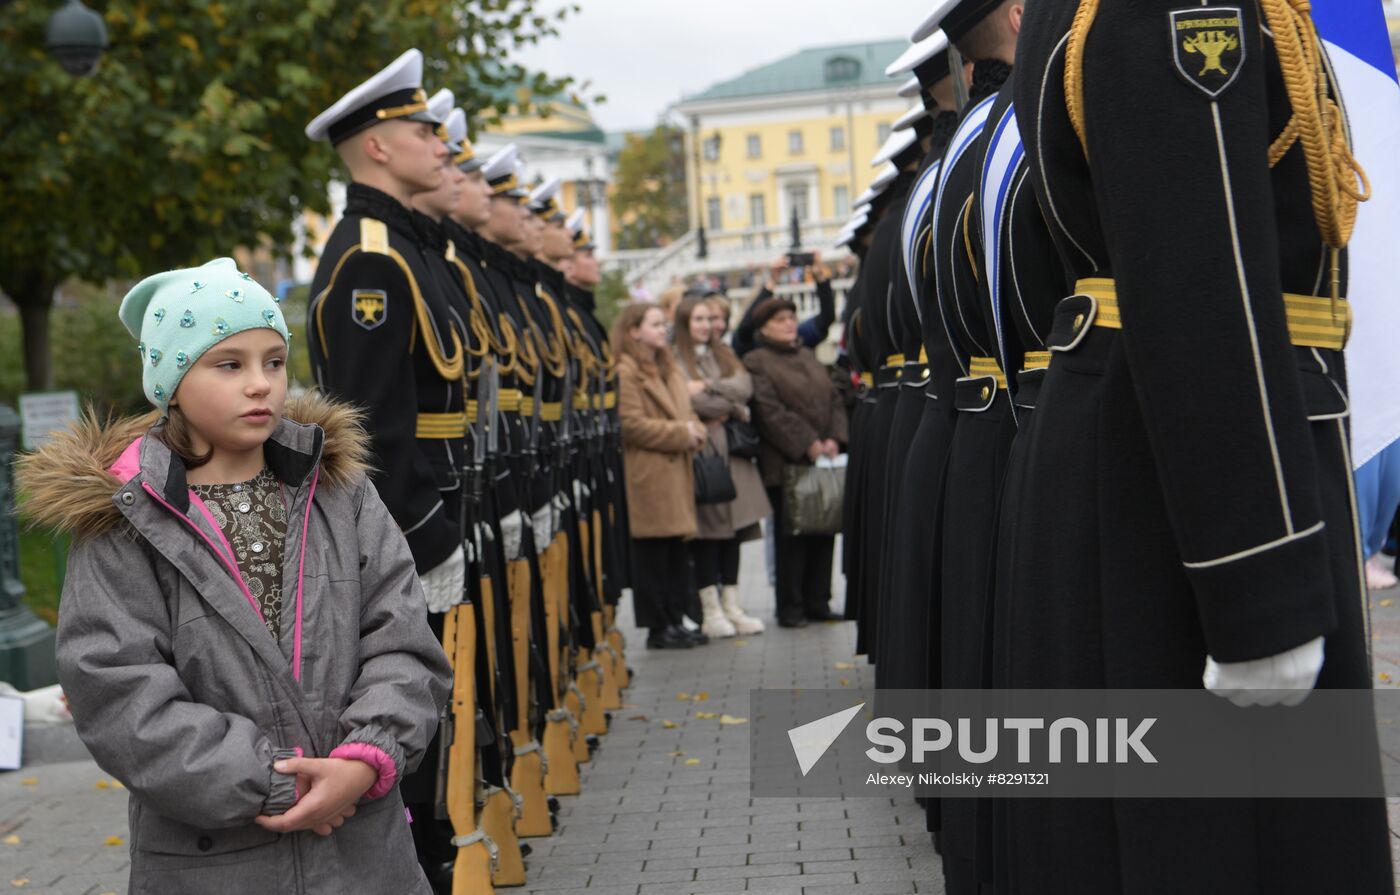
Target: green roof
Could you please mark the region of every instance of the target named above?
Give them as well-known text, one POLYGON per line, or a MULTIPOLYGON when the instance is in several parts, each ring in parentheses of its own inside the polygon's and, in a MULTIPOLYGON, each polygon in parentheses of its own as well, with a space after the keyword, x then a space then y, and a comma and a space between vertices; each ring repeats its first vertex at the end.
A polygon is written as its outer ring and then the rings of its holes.
POLYGON ((706 101, 820 90, 843 87, 888 84, 892 83, 883 70, 910 46, 907 38, 873 42, 832 45, 805 49, 776 61, 750 70, 732 79, 718 83, 699 93, 688 96, 681 102, 706 101))

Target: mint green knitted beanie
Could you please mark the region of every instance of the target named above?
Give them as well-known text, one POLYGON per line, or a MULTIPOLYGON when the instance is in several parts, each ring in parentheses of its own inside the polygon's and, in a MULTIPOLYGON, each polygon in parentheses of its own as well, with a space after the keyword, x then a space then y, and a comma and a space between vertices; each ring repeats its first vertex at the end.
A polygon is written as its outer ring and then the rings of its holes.
POLYGON ((148 400, 163 412, 168 410, 169 402, 185 373, 207 350, 232 335, 255 328, 272 328, 290 344, 290 335, 277 300, 247 274, 240 271, 232 258, 218 258, 196 268, 178 269, 146 277, 126 294, 119 309, 119 318, 133 337, 138 339, 143 368, 143 389, 148 400))

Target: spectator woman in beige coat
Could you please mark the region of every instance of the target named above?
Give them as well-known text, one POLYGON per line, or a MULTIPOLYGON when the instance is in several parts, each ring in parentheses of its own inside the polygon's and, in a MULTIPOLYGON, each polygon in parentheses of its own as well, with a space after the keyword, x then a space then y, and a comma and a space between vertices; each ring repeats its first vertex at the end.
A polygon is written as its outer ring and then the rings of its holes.
POLYGON ((696 532, 692 453, 705 442, 705 429, 692 410, 685 378, 677 369, 669 350, 666 315, 656 304, 639 302, 624 307, 612 329, 612 343, 618 371, 618 412, 622 432, 624 476, 632 549, 632 585, 637 625, 649 628, 648 648, 684 648, 707 642, 708 638, 700 632, 686 632, 681 623, 690 595, 690 576, 683 573, 689 562, 685 541, 695 536, 696 532))
POLYGON ((746 614, 740 606, 738 580, 741 542, 761 537, 759 522, 773 512, 754 460, 731 455, 724 423, 729 420, 750 421, 749 403, 753 390, 751 377, 732 350, 719 339, 722 324, 709 297, 693 294, 678 304, 674 326, 674 351, 678 365, 687 378, 692 406, 707 429, 707 447, 725 457, 737 494, 732 502, 697 505, 698 537, 689 543, 703 616, 702 631, 712 638, 762 633, 764 623, 746 614))

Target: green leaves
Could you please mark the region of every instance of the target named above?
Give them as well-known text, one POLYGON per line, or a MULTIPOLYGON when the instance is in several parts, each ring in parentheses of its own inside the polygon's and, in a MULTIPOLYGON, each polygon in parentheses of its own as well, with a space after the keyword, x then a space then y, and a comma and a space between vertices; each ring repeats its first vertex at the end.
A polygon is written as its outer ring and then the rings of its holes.
POLYGON ((513 49, 551 35, 573 10, 542 14, 543 0, 107 0, 100 4, 112 44, 94 76, 77 80, 65 74, 44 51, 44 26, 54 5, 40 0, 12 0, 0 16, 0 90, 6 98, 0 130, 0 190, 6 209, 0 220, 0 290, 21 304, 47 306, 51 288, 73 277, 97 283, 205 261, 248 245, 286 254, 294 249, 293 226, 305 209, 325 211, 328 183, 339 171, 338 159, 326 145, 308 143, 302 129, 322 109, 409 47, 417 46, 427 55, 426 88, 451 87, 468 114, 483 120, 511 106, 520 87, 523 105, 537 106, 569 91, 573 79, 528 71, 509 61, 513 49))
POLYGON ((652 248, 680 235, 687 229, 687 213, 683 140, 677 129, 661 124, 648 134, 629 134, 619 154, 611 197, 613 212, 620 225, 620 249, 652 248))

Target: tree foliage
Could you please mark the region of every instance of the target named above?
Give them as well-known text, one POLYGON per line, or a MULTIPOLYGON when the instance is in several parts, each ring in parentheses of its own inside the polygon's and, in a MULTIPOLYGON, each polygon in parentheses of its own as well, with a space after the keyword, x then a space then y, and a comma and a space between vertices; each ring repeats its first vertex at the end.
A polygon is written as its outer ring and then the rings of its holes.
POLYGON ((556 24, 579 8, 571 5, 546 15, 539 0, 104 0, 100 5, 112 43, 95 75, 77 80, 63 72, 44 50, 44 25, 56 5, 48 0, 15 0, 0 11, 0 92, 5 98, 0 124, 0 289, 22 309, 28 387, 48 386, 48 312, 56 286, 73 276, 97 283, 205 261, 246 245, 285 253, 293 243, 293 226, 304 211, 328 212, 327 187, 339 161, 327 146, 306 141, 303 126, 339 96, 411 46, 425 51, 427 89, 449 86, 468 111, 488 108, 509 94, 523 113, 532 101, 568 92, 572 79, 527 71, 510 61, 514 50, 556 33, 556 24))
POLYGON ((648 248, 664 244, 684 233, 688 226, 686 179, 683 132, 663 123, 646 134, 629 134, 619 154, 615 169, 611 200, 613 213, 620 226, 619 247, 623 249, 648 248))

